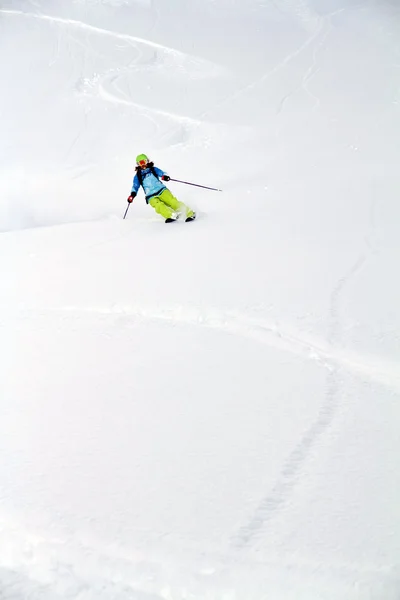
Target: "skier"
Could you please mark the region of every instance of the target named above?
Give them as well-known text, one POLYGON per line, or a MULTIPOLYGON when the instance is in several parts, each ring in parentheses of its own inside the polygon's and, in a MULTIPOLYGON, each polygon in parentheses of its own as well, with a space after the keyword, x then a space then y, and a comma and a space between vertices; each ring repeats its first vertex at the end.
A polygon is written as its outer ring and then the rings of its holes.
POLYGON ((174 197, 170 191, 160 180, 168 182, 171 178, 166 173, 154 165, 145 154, 139 154, 136 158, 136 172, 134 178, 131 192, 127 200, 131 203, 139 191, 140 186, 142 186, 145 194, 146 202, 152 206, 156 212, 164 217, 166 223, 175 222, 179 217, 181 212, 185 213, 187 222, 194 220, 196 216, 194 211, 174 197))

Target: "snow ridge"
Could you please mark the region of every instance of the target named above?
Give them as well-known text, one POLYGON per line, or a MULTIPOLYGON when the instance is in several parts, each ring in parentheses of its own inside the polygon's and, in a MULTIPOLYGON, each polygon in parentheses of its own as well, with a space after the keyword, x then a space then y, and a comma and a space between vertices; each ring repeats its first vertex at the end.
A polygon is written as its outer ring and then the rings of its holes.
POLYGON ((41 316, 52 313, 93 314, 112 317, 119 315, 141 320, 157 320, 209 328, 223 331, 227 333, 251 339, 256 342, 286 351, 319 364, 330 372, 337 365, 367 380, 375 382, 400 391, 400 376, 397 365, 374 356, 360 355, 348 350, 330 344, 287 326, 262 319, 249 317, 248 314, 236 311, 190 306, 156 306, 124 305, 102 306, 75 306, 67 305, 37 310, 26 307, 19 313, 41 316))

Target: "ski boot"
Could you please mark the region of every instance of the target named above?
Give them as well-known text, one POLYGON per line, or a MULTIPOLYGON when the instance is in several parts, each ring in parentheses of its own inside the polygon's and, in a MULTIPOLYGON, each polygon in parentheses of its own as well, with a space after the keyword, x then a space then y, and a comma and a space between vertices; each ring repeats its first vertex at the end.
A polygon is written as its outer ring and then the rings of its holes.
POLYGON ((189 222, 195 220, 196 216, 196 213, 194 211, 190 210, 189 210, 186 217, 185 222, 189 222))
POLYGON ((179 213, 172 213, 171 217, 167 218, 165 221, 165 223, 171 223, 177 221, 179 219, 180 215, 179 213))

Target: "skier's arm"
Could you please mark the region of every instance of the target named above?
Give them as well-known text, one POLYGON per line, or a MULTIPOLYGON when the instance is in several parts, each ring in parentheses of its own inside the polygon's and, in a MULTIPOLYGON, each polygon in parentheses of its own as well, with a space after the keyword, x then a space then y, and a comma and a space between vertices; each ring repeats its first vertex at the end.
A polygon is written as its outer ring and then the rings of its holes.
POLYGON ((136 174, 135 175, 133 181, 131 192, 131 193, 135 193, 135 195, 136 195, 140 187, 139 179, 138 178, 136 174))

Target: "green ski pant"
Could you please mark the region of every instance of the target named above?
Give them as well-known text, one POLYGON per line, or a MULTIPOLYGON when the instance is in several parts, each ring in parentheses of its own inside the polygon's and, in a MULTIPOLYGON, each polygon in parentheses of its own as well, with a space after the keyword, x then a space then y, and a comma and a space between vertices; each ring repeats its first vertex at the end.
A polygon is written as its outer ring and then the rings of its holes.
POLYGON ((185 212, 186 216, 190 216, 194 213, 190 208, 183 203, 178 200, 168 189, 164 189, 158 196, 154 196, 149 200, 149 204, 154 208, 156 212, 165 218, 165 219, 170 218, 177 212, 185 212))

